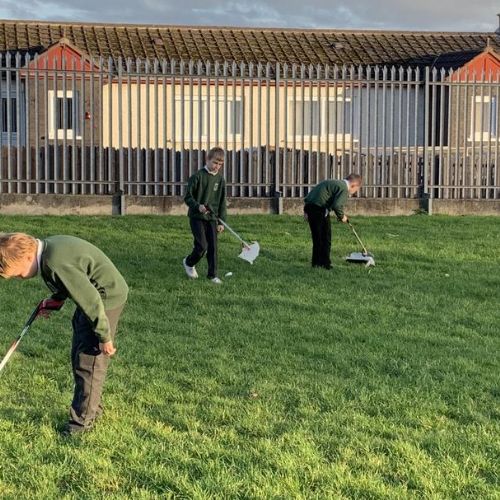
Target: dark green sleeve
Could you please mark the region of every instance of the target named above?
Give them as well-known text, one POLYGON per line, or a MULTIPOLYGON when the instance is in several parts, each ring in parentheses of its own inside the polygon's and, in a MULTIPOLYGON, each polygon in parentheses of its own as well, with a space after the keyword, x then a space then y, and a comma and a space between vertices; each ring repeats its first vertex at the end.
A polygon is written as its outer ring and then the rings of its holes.
POLYGON ((342 219, 344 215, 344 207, 346 203, 348 198, 348 194, 346 190, 342 190, 337 196, 334 196, 333 202, 331 208, 335 213, 337 217, 338 221, 342 219))
POLYGON ((196 194, 199 182, 198 175, 194 174, 189 178, 186 193, 184 197, 184 202, 192 209, 198 212, 200 205, 196 199, 196 194))
POLYGON ((219 207, 218 212, 220 220, 221 219, 226 222, 227 213, 226 194, 226 183, 224 179, 223 179, 221 183, 221 193, 219 207))
POLYGON ((55 284, 58 290, 58 291, 54 293, 51 295, 51 299, 65 301, 68 297, 68 292, 66 289, 64 284, 55 273, 51 272, 51 277, 55 284))
POLYGON ((69 297, 64 292, 58 292, 51 295, 51 299, 60 301, 64 301, 69 297))
POLYGON ((88 277, 84 271, 72 265, 65 265, 57 268, 56 274, 57 278, 61 281, 68 292, 71 298, 82 311, 91 323, 99 341, 103 343, 111 340, 109 322, 107 317, 102 299, 98 291, 90 281, 88 277))

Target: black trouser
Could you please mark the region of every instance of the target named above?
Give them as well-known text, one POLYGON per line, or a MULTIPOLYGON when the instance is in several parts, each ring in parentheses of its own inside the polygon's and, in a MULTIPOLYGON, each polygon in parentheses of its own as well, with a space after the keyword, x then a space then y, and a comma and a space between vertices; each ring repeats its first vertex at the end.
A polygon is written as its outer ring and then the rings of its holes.
MULTIPOLYGON (((71 359, 75 385, 73 401, 70 410, 70 417, 69 426, 74 430, 79 430, 91 427, 98 416, 102 413, 101 396, 109 362, 109 357, 102 353, 99 348, 99 340, 94 331, 91 323, 81 310, 77 308, 72 319, 73 331, 73 338, 71 354, 71 359)), ((115 309, 106 311, 110 326, 111 337, 114 339, 118 322, 124 306, 121 306, 115 309)))
POLYGON ((209 279, 213 278, 217 276, 217 225, 216 221, 208 221, 194 218, 190 218, 190 224, 194 239, 194 246, 191 254, 186 259, 186 264, 190 267, 195 266, 202 258, 207 253, 208 269, 208 273, 207 275, 209 279))
POLYGON ((312 262, 312 267, 323 267, 329 269, 331 266, 330 254, 331 248, 331 223, 329 214, 326 211, 326 209, 313 204, 305 204, 304 211, 307 215, 313 241, 312 262))

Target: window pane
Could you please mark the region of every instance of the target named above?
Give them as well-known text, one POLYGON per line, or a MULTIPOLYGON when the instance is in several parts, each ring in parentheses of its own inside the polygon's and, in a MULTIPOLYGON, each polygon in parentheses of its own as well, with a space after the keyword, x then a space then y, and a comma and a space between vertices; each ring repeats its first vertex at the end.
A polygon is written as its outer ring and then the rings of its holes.
POLYGON ((304 122, 303 125, 304 135, 310 136, 311 126, 311 107, 309 102, 304 102, 303 105, 303 118, 304 122))
POLYGON ((489 131, 485 128, 485 123, 489 123, 488 119, 485 120, 485 115, 488 115, 489 103, 485 104, 487 103, 476 102, 476 107, 475 114, 476 112, 475 121, 475 133, 481 134, 481 132, 485 133, 489 131))
POLYGON ((345 111, 345 121, 343 126, 343 130, 345 134, 351 134, 352 132, 351 128, 352 110, 352 100, 345 102, 344 113, 345 111))
POLYGON ((289 112, 290 120, 295 120, 296 132, 296 136, 310 136, 312 130, 312 135, 315 136, 319 135, 319 121, 320 103, 317 101, 298 101, 294 103, 290 101, 289 112))
POLYGON ((10 98, 10 108, 9 110, 8 102, 7 98, 1 98, 0 121, 1 119, 0 128, 1 132, 6 133, 8 132, 8 113, 10 110, 10 133, 17 133, 17 116, 16 112, 17 98, 10 98))
POLYGON ((192 107, 193 119, 191 122, 191 104, 189 100, 182 101, 176 97, 175 106, 176 136, 176 140, 181 140, 182 134, 182 129, 181 124, 183 115, 184 123, 184 141, 198 140, 199 136, 200 119, 201 121, 201 135, 206 136, 206 111, 207 101, 202 99, 201 104, 197 99, 192 101, 192 107), (191 124, 193 137, 191 139, 191 124))
POLYGON ((351 134, 352 100, 345 101, 341 100, 339 101, 330 101, 329 103, 328 134, 351 134))
POLYGON ((490 127, 491 135, 494 137, 498 136, 497 135, 497 112, 498 114, 497 105, 497 98, 492 96, 491 100, 490 113, 490 127))
POLYGON ((2 98, 1 101, 1 113, 0 117, 1 123, 1 131, 3 132, 7 132, 7 99, 2 98))
POLYGON ((73 124, 78 121, 73 115, 73 98, 66 97, 68 98, 56 98, 55 113, 56 125, 56 129, 61 130, 65 129, 70 130, 74 129, 73 124))
POLYGON ((328 129, 328 134, 337 134, 342 133, 342 125, 343 121, 342 114, 343 109, 340 102, 335 101, 330 101, 328 105, 329 106, 328 129))
POLYGON ((195 120, 196 118, 196 110, 197 112, 197 120, 198 120, 194 129, 196 132, 197 137, 199 135, 198 131, 200 127, 200 119, 201 121, 201 135, 206 137, 206 108, 207 104, 206 100, 202 100, 200 106, 199 101, 195 102, 193 107, 195 114, 195 120))
MULTIPOLYGON (((289 116, 291 120, 294 120, 295 126, 295 132, 297 136, 302 135, 303 131, 303 123, 302 118, 301 103, 295 101, 295 102, 291 101, 289 104, 289 116)), ((293 132, 293 126, 291 126, 292 134, 293 132)))
POLYGON ((317 100, 312 102, 306 102, 305 105, 306 116, 305 125, 306 135, 311 135, 315 136, 319 135, 319 120, 320 104, 317 100))
POLYGON ((233 101, 228 101, 228 106, 229 134, 234 135, 241 134, 241 129, 242 107, 242 101, 238 100, 233 101))

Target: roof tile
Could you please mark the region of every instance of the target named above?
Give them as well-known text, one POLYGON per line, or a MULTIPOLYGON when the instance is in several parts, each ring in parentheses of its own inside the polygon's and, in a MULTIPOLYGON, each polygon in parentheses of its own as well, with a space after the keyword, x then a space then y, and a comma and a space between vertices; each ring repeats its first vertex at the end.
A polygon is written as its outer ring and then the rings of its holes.
POLYGON ((430 64, 446 68, 462 66, 486 47, 489 38, 491 47, 495 50, 500 49, 500 36, 492 33, 373 31, 279 29, 163 26, 157 25, 129 25, 0 20, 0 53, 15 52, 37 54, 65 37, 75 46, 93 57, 114 58, 157 58, 214 61, 302 64, 377 65, 421 67, 430 64), (156 43, 159 38, 164 44, 156 43))

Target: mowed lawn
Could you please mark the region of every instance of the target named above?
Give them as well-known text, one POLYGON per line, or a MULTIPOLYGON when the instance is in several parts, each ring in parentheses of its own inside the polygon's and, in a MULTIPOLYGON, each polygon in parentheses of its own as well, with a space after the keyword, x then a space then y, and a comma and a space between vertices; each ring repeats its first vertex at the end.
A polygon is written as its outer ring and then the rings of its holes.
MULTIPOLYGON (((500 281, 499 218, 419 216, 403 218, 352 218, 378 264, 370 270, 343 262, 343 256, 359 248, 345 225, 334 224, 333 271, 312 270, 309 266, 310 246, 308 228, 298 216, 231 216, 229 222, 246 237, 261 242, 261 255, 253 266, 237 258, 239 244, 227 233, 220 238, 220 274, 233 273, 219 288, 204 278, 206 262, 199 263, 200 280, 188 281, 180 263, 192 244, 186 217, 1 217, 1 231, 26 231, 41 237, 52 234, 73 234, 92 241, 109 255, 130 283, 130 298, 117 337, 118 354, 111 364, 105 397, 105 415, 93 432, 73 440, 60 436, 73 390, 69 359, 72 304, 46 321, 38 320, 0 377, 0 498, 308 498, 452 498, 491 499, 500 497, 500 281)), ((49 294, 41 280, 0 282, 0 356, 5 352, 38 300, 49 294)))

